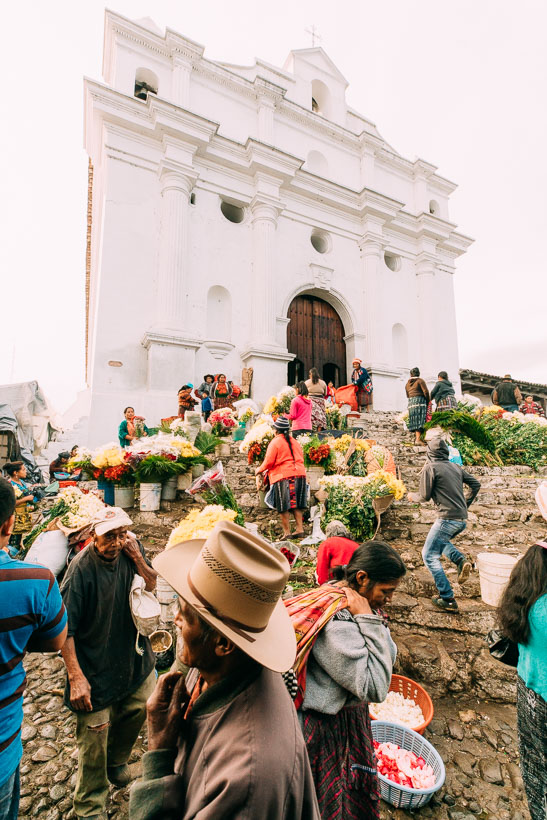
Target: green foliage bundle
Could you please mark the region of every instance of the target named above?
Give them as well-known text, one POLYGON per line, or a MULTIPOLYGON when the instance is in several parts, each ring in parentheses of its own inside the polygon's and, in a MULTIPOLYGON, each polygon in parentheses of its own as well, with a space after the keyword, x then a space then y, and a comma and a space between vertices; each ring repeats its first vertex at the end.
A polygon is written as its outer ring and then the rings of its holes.
POLYGON ((234 523, 243 526, 245 524, 243 513, 230 487, 225 483, 219 483, 202 493, 203 497, 207 504, 219 505, 227 509, 234 510, 237 514, 234 523))
POLYGON ((441 411, 433 413, 431 420, 424 427, 424 431, 439 425, 442 429, 461 434, 467 437, 491 453, 495 452, 496 446, 494 441, 488 430, 476 419, 467 412, 455 410, 456 411, 441 411))
POLYGON ((211 455, 222 442, 221 438, 211 433, 208 433, 204 431, 200 431, 196 437, 193 445, 204 455, 211 455))
POLYGON ((146 483, 162 483, 175 476, 187 471, 187 466, 181 462, 172 461, 161 455, 154 455, 152 454, 143 459, 138 465, 135 470, 135 480, 137 484, 146 483))
POLYGON ((540 425, 533 422, 522 423, 518 421, 488 417, 488 413, 482 416, 482 423, 489 433, 495 443, 496 451, 504 464, 509 465, 526 465, 535 470, 547 465, 547 426, 540 425))
POLYGON ((330 521, 335 520, 341 521, 349 530, 356 541, 363 542, 372 538, 375 528, 375 516, 372 504, 365 499, 356 502, 354 493, 346 486, 341 484, 329 489, 325 515, 322 519, 322 525, 323 529, 330 521))

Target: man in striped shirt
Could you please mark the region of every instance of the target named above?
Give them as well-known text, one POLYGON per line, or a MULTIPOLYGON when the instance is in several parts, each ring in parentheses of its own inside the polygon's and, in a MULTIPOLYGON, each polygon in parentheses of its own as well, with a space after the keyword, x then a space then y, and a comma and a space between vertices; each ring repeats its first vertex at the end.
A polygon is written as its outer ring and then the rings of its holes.
POLYGON ((19 806, 19 766, 22 754, 21 729, 23 717, 23 695, 26 684, 26 676, 22 661, 26 652, 56 652, 62 648, 67 634, 67 617, 58 586, 53 574, 46 568, 12 559, 6 550, 14 524, 15 497, 12 486, 4 479, 0 478, 0 820, 16 820, 19 806))

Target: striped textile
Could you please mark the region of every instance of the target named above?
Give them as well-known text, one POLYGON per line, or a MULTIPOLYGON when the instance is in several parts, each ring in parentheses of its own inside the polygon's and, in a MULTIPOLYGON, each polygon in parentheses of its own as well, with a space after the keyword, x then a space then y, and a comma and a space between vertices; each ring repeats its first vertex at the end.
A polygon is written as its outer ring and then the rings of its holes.
POLYGON ((11 559, 7 553, 0 549, 0 786, 9 779, 19 764, 22 754, 22 746, 20 733, 23 716, 23 695, 26 684, 26 674, 22 663, 30 638, 43 640, 53 639, 62 632, 67 621, 66 611, 61 598, 59 588, 52 573, 47 568, 11 559))
POLYGON ((322 820, 379 820, 379 793, 368 703, 362 703, 344 707, 335 716, 307 709, 301 716, 301 723, 308 753, 322 820))
POLYGON ((456 409, 458 404, 457 400, 455 395, 449 395, 436 401, 436 411, 456 409))
POLYGON ((422 430, 426 422, 427 404, 425 397, 421 396, 409 397, 408 404, 409 419, 407 423, 408 430, 412 432, 422 430))
POLYGON ((517 721, 519 740, 520 765, 530 813, 532 820, 545 820, 547 816, 547 703, 539 694, 527 687, 521 678, 517 675, 517 721))
POLYGON ((295 706, 297 710, 302 704, 304 697, 306 682, 306 664, 313 645, 320 632, 328 622, 339 610, 347 607, 347 598, 342 589, 326 584, 320 587, 289 599, 284 602, 296 633, 297 647, 296 659, 293 668, 297 678, 298 686, 298 692, 295 699, 295 706))

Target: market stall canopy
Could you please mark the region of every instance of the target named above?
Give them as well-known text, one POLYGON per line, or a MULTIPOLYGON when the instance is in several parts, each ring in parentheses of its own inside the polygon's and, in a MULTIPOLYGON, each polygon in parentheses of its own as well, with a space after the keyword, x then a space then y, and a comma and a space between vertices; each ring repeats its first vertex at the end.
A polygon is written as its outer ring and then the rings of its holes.
POLYGON ((52 437, 54 432, 62 429, 57 415, 51 407, 37 381, 32 381, 0 386, 0 432, 10 432, 15 435, 23 456, 30 455, 43 449, 52 437))

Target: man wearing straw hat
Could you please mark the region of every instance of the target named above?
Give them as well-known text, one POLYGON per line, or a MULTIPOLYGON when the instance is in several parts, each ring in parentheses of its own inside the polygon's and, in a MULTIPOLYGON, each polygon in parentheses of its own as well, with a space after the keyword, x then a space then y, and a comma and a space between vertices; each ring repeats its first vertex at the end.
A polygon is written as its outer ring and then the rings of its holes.
POLYGON ((220 521, 207 538, 175 544, 154 559, 154 568, 179 594, 179 609, 175 620, 182 642, 180 661, 191 669, 185 679, 179 671, 162 675, 148 704, 148 752, 143 759, 143 778, 133 786, 130 799, 131 820, 219 820, 223 818, 268 818, 272 820, 321 820, 307 754, 295 710, 280 673, 290 669, 296 654, 295 633, 281 597, 290 569, 285 557, 266 541, 232 522, 220 521))
POLYGON ((133 534, 127 532, 132 520, 122 508, 105 507, 93 522, 93 541, 72 560, 61 586, 61 591, 68 615, 68 637, 62 652, 67 671, 65 705, 76 713, 76 736, 78 748, 78 775, 74 797, 75 817, 99 818, 104 808, 110 783, 120 787, 128 785, 132 778, 127 762, 146 715, 145 704, 155 685, 154 655, 147 637, 138 636, 130 608, 129 597, 135 573, 143 578, 148 591, 155 589, 157 573, 148 565, 141 546, 133 534))

